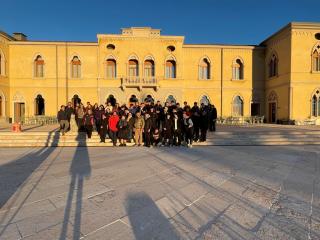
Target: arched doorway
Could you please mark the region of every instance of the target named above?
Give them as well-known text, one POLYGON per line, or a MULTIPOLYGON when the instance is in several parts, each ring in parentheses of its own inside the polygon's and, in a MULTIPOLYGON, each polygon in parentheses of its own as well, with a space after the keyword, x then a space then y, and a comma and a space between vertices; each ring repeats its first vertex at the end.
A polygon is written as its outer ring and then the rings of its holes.
POLYGON ((136 96, 137 95, 131 95, 130 99, 129 100, 129 104, 134 104, 140 101, 138 99, 136 96))
POLYGON ((169 95, 166 100, 166 104, 167 103, 174 105, 176 104, 176 100, 174 96, 173 95, 169 95))
POLYGON ((144 102, 149 103, 154 103, 154 98, 149 94, 145 97, 144 102))
POLYGON ((45 115, 45 101, 43 97, 39 93, 35 99, 35 115, 37 116, 41 115, 45 115))
POLYGON ((107 105, 108 103, 112 103, 110 104, 114 107, 116 105, 117 101, 115 97, 113 96, 115 95, 110 94, 107 99, 106 101, 107 105))
POLYGON ((72 100, 73 108, 75 109, 78 103, 79 105, 81 103, 81 99, 77 94, 73 96, 72 100))
POLYGON ((276 123, 277 119, 277 109, 278 99, 277 94, 273 91, 269 94, 268 101, 268 122, 271 123, 276 123))
POLYGON ((235 116, 239 116, 237 117, 243 116, 243 104, 244 106, 243 100, 240 96, 236 96, 233 100, 232 105, 232 115, 235 116))

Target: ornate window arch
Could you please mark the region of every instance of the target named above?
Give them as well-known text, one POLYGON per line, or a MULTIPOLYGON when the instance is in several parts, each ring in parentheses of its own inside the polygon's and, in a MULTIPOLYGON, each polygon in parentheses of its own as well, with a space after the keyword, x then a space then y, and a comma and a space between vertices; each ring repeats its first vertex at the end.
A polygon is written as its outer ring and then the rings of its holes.
POLYGON ((313 47, 312 52, 312 71, 319 72, 320 70, 320 43, 318 43, 313 47))
POLYGON ((43 78, 44 76, 44 65, 45 63, 43 58, 42 55, 39 54, 35 57, 34 62, 34 77, 37 78, 43 78))
POLYGON ((74 55, 71 61, 71 77, 74 78, 81 78, 81 64, 82 64, 80 59, 78 55, 74 55))
POLYGON ((235 80, 243 80, 244 78, 244 62, 242 58, 238 57, 233 61, 232 68, 232 79, 235 80))
POLYGON ((268 97, 268 102, 278 102, 278 97, 275 91, 271 91, 268 97))
POLYGON ((106 59, 105 62, 105 75, 107 79, 115 79, 117 76, 117 61, 115 57, 113 55, 109 55, 106 59))
POLYGON ((208 57, 205 57, 201 58, 201 59, 199 63, 199 79, 206 80, 211 78, 211 62, 209 58, 208 57))
POLYGON ((311 116, 314 117, 320 117, 320 90, 318 89, 312 94, 311 103, 311 116))
POLYGON ((177 63, 176 59, 173 55, 169 55, 166 59, 165 64, 165 78, 169 79, 174 78, 176 78, 177 68, 177 63))
POLYGON ((232 105, 232 116, 243 116, 244 104, 243 98, 239 95, 237 95, 233 98, 232 105))
POLYGON ((270 78, 273 77, 277 76, 278 74, 278 63, 279 61, 276 53, 273 53, 270 57, 268 67, 269 74, 268 74, 270 78))
POLYGON ((5 76, 6 74, 6 61, 5 56, 2 50, 0 48, 0 76, 5 76))

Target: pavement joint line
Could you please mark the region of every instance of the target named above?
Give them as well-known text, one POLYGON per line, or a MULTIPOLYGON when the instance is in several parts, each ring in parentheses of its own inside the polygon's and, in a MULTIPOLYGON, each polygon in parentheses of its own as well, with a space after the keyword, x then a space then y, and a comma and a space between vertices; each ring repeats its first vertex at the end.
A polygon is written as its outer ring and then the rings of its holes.
POLYGON ((315 181, 313 181, 313 191, 311 196, 310 205, 309 219, 308 230, 308 240, 311 240, 312 239, 311 235, 312 227, 312 223, 313 207, 314 193, 314 189, 315 181))
POLYGON ((208 192, 204 194, 189 204, 184 203, 185 206, 188 207, 192 206, 194 204, 200 200, 208 194, 210 192, 208 192))
POLYGON ((111 191, 114 191, 114 189, 110 188, 112 189, 110 189, 106 191, 101 191, 97 193, 89 195, 88 197, 87 195, 87 199, 90 199, 103 194, 111 191))
POLYGON ((121 222, 122 222, 121 219, 118 219, 105 225, 92 231, 93 232, 90 232, 82 236, 80 239, 84 239, 84 238, 97 232, 101 230, 114 224, 114 223, 121 222))

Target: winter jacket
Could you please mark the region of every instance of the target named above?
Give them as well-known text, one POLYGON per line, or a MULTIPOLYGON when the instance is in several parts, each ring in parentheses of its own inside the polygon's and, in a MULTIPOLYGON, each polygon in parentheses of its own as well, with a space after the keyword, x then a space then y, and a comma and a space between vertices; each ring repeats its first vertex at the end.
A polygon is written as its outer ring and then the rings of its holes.
POLYGON ((113 116, 110 116, 109 121, 109 129, 114 132, 117 132, 118 130, 117 126, 119 121, 119 116, 115 115, 111 115, 113 116))
POLYGON ((136 117, 135 119, 134 128, 139 129, 143 129, 145 124, 144 118, 141 116, 140 117, 136 117))

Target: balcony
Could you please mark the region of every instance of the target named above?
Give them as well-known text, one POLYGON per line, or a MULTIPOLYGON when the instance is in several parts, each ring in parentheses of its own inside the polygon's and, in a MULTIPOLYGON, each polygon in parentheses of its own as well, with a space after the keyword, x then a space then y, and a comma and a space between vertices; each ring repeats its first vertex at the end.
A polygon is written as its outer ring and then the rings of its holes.
POLYGON ((142 78, 138 77, 134 77, 128 76, 130 77, 125 77, 121 79, 121 87, 124 91, 125 88, 138 88, 140 92, 143 88, 154 88, 156 91, 158 88, 159 87, 157 78, 153 77, 146 77, 142 78))

